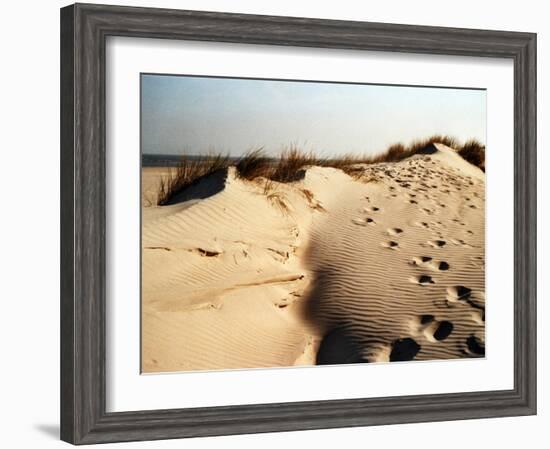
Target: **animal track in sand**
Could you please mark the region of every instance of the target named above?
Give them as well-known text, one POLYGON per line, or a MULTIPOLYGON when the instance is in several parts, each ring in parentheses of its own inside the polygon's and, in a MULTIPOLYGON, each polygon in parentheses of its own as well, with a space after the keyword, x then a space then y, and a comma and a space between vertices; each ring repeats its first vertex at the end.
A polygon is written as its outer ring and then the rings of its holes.
POLYGON ((398 245, 399 246, 397 242, 393 241, 390 241, 386 242, 382 242, 381 245, 387 248, 392 249, 397 249, 398 245))
POLYGON ((427 242, 430 245, 435 248, 440 248, 446 245, 446 241, 444 240, 431 240, 427 242))
POLYGON ((388 228, 387 231, 388 235, 395 236, 400 234, 403 233, 403 229, 399 228, 388 228))

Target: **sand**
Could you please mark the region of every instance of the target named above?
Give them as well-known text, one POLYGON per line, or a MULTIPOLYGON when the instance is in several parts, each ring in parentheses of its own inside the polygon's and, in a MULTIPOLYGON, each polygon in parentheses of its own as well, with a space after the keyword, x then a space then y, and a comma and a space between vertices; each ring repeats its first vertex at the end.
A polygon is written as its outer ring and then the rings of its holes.
POLYGON ((189 193, 187 200, 170 206, 155 206, 154 192, 166 168, 144 168, 142 181, 142 372, 156 372, 274 367, 323 364, 443 359, 483 356, 485 337, 484 252, 485 174, 461 158, 452 149, 436 143, 433 154, 417 155, 399 162, 364 166, 364 176, 359 181, 334 168, 309 167, 301 181, 285 184, 274 183, 273 189, 266 193, 263 180, 245 181, 237 178, 232 167, 225 175, 218 192, 204 199, 202 193, 210 180, 206 179, 189 193))

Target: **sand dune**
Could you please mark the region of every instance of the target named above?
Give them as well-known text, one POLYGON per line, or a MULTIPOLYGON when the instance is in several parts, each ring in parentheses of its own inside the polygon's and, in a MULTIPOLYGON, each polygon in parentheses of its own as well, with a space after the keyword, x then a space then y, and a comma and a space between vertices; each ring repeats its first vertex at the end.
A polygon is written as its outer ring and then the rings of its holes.
POLYGON ((205 199, 189 199, 170 206, 155 207, 154 192, 163 169, 143 169, 142 287, 142 370, 149 372, 267 367, 315 364, 440 359, 484 356, 484 218, 485 198, 484 173, 458 156, 453 150, 437 143, 430 154, 417 155, 397 163, 384 163, 365 166, 363 181, 356 180, 334 168, 310 167, 302 180, 265 189, 262 180, 251 182, 238 179, 232 167, 224 178, 223 190, 205 199))

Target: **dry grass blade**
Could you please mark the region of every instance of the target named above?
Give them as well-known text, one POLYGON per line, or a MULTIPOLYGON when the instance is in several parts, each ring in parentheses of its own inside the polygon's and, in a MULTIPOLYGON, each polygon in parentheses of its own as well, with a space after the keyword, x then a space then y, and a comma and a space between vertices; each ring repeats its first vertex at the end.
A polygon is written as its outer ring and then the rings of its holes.
POLYGON ((308 202, 308 204, 312 209, 324 212, 326 211, 319 201, 316 200, 314 194, 308 189, 301 189, 301 191, 304 196, 308 202))
POLYGON ((284 214, 289 214, 290 212, 290 208, 285 199, 284 195, 278 192, 273 192, 267 195, 267 199, 273 204, 279 208, 284 214))
POLYGON ((263 189, 263 194, 267 196, 268 195, 276 191, 276 187, 275 183, 271 180, 267 178, 266 177, 263 189))

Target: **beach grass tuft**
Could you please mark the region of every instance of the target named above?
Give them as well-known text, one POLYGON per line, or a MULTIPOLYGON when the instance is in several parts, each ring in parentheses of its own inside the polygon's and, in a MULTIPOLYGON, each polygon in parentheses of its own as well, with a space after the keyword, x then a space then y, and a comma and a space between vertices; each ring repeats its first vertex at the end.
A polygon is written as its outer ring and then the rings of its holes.
POLYGON ((230 166, 230 160, 228 156, 216 155, 206 156, 190 159, 183 155, 181 160, 175 169, 171 171, 167 177, 161 178, 157 200, 158 205, 168 205, 172 199, 189 187, 195 184, 201 179, 226 169, 230 166))

